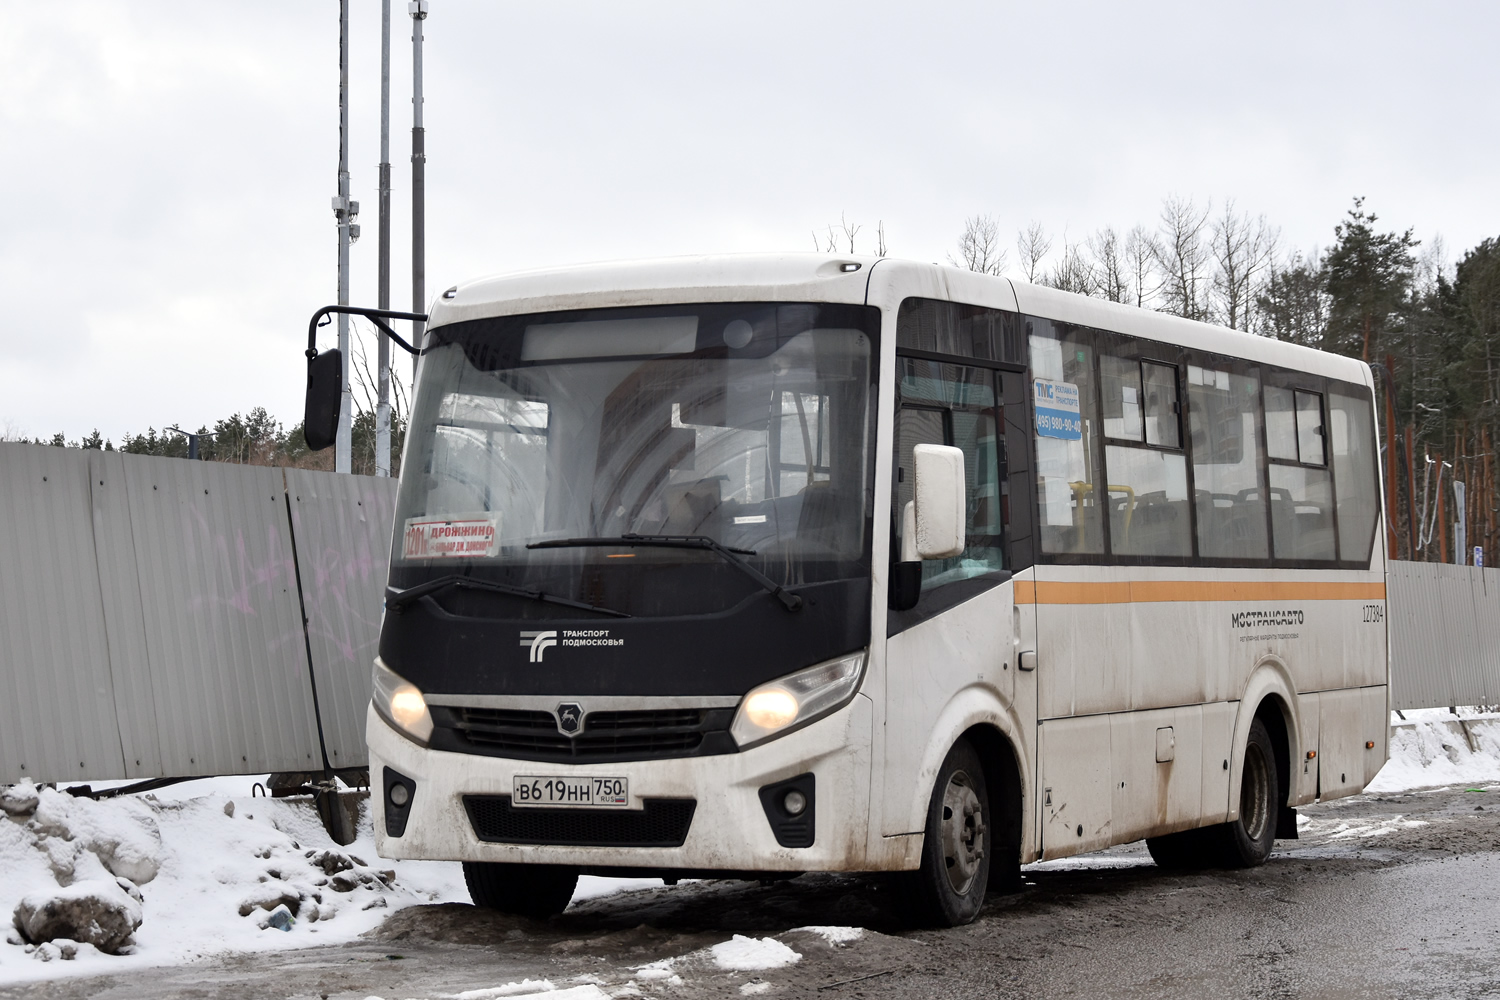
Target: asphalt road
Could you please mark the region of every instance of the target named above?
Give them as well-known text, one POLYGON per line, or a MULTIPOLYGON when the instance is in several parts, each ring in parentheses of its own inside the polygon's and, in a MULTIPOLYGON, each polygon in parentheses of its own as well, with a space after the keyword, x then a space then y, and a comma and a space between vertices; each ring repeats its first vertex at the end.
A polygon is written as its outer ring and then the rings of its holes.
POLYGON ((702 882, 591 899, 548 923, 505 917, 454 904, 408 908, 392 916, 374 938, 352 945, 238 958, 117 976, 0 988, 0 998, 296 998, 436 997, 528 979, 548 979, 560 988, 593 981, 611 995, 634 988, 653 997, 984 998, 1009 997, 1500 998, 1500 788, 1357 797, 1307 808, 1301 839, 1281 842, 1267 866, 1247 871, 1180 874, 1157 870, 1139 845, 1028 869, 1028 888, 1018 896, 992 896, 975 924, 942 932, 903 929, 889 888, 878 879, 812 875, 773 885, 702 882), (804 956, 797 964, 758 973, 718 969, 703 950, 733 935, 777 938, 804 956), (862 940, 839 945, 799 926, 852 925, 867 928, 862 940), (643 978, 638 966, 675 957, 668 978, 643 978))

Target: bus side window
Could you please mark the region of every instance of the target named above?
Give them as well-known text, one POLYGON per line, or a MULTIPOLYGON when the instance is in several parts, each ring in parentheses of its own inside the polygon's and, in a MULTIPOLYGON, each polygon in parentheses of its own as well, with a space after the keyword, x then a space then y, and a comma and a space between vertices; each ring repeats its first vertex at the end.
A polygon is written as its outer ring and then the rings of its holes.
POLYGON ((959 556, 947 560, 923 560, 921 591, 924 595, 943 586, 1005 570, 1002 545, 1003 517, 1001 470, 999 460, 999 410, 993 371, 904 357, 897 361, 902 378, 896 423, 892 521, 892 561, 900 560, 904 507, 914 498, 913 449, 919 443, 943 444, 958 447, 964 452, 966 484, 966 548, 959 556))
POLYGON ((1184 557, 1192 554, 1191 516, 1187 484, 1186 457, 1181 447, 1180 414, 1177 366, 1134 358, 1134 344, 1111 336, 1112 350, 1101 356, 1108 506, 1110 517, 1111 551, 1117 555, 1184 557))
POLYGON ((1271 511, 1273 554, 1278 559, 1332 561, 1337 557, 1333 523, 1332 481, 1327 467, 1321 393, 1267 385, 1264 392, 1269 463, 1269 495, 1271 511))
POLYGON ((1035 317, 1026 318, 1033 393, 1063 393, 1073 401, 1073 408, 1043 414, 1038 406, 1032 431, 1035 444, 1035 478, 1040 519, 1038 526, 1042 552, 1058 554, 1102 554, 1104 550, 1102 518, 1105 485, 1097 467, 1096 437, 1099 429, 1094 383, 1092 338, 1089 331, 1035 317))
POLYGON ((1199 553, 1204 558, 1268 559, 1266 496, 1260 456, 1260 381, 1257 373, 1236 373, 1220 368, 1188 365, 1187 375, 1199 553))
POLYGON ((1376 449, 1371 401, 1334 392, 1328 394, 1331 430, 1330 448, 1335 477, 1340 559, 1367 563, 1375 533, 1378 514, 1379 485, 1376 478, 1376 449))

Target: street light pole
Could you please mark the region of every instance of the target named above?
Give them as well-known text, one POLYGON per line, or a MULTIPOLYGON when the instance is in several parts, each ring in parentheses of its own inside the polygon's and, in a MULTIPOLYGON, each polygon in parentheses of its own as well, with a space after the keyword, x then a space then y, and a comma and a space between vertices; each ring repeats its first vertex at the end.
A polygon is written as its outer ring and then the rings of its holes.
MULTIPOLYGON (((390 296, 390 185, 389 138, 390 84, 390 0, 382 0, 381 111, 380 139, 381 149, 378 184, 379 192, 378 281, 377 300, 379 309, 388 311, 390 296)), ((381 330, 378 335, 378 388, 376 422, 376 477, 389 477, 391 469, 390 343, 385 333, 381 330)))
MULTIPOLYGON (((348 165, 348 0, 340 0, 339 162, 338 191, 332 203, 338 226, 338 304, 349 304, 349 250, 352 239, 357 236, 357 227, 352 224, 358 213, 357 203, 350 200, 350 179, 348 165)), ((343 358, 342 369, 340 413, 336 441, 336 471, 342 473, 352 472, 351 436, 352 396, 349 375, 349 328, 347 315, 340 314, 338 318, 338 347, 343 358)))
MULTIPOLYGON (((428 15, 428 0, 409 0, 408 11, 413 20, 413 118, 412 141, 412 275, 413 313, 422 313, 425 309, 425 149, 423 118, 423 65, 422 61, 423 23, 428 15)), ((413 322, 413 345, 421 349, 424 337, 424 323, 413 322)), ((415 384, 419 354, 413 357, 413 389, 415 384)))

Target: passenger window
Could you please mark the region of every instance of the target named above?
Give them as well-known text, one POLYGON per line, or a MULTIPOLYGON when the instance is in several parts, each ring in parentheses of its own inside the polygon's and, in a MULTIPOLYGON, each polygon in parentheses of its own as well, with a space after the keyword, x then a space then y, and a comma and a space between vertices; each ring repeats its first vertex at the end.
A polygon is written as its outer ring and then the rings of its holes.
POLYGON ((1295 391, 1298 458, 1304 464, 1320 466, 1326 464, 1322 415, 1321 396, 1315 393, 1295 391))
POLYGON ((1178 449, 1181 445, 1176 367, 1150 362, 1143 362, 1141 366, 1144 386, 1144 420, 1147 445, 1178 449))
POLYGON ((1346 561, 1368 562, 1379 513, 1376 449, 1371 401, 1330 391, 1328 396, 1331 422, 1332 460, 1336 483, 1339 547, 1341 558, 1346 561))
POLYGON ((1098 423, 1093 374, 1093 351, 1089 331, 1037 318, 1028 318, 1035 423, 1033 430, 1036 449, 1036 475, 1042 552, 1100 554, 1104 552, 1102 511, 1106 502, 1103 478, 1096 466, 1098 423))
POLYGON ((1118 555, 1185 557, 1192 553, 1191 519, 1185 457, 1181 450, 1176 366, 1137 360, 1126 341, 1101 358, 1105 413, 1107 490, 1110 519, 1111 552, 1118 555))
POLYGON ((1323 432, 1322 393, 1268 386, 1265 390, 1266 423, 1269 458, 1269 498, 1271 509, 1273 554, 1278 559, 1329 561, 1336 559, 1336 542, 1333 527, 1332 481, 1326 465, 1323 432))
POLYGON ((1297 461, 1297 438, 1292 390, 1267 386, 1265 392, 1265 417, 1268 455, 1273 459, 1297 461))
POLYGON ((966 548, 959 556, 945 560, 925 560, 922 564, 922 592, 1005 569, 1002 546, 1002 491, 997 434, 998 405, 994 374, 987 370, 903 357, 899 359, 901 405, 897 414, 895 476, 892 512, 894 559, 899 559, 905 505, 914 499, 913 448, 920 443, 943 444, 958 447, 964 452, 966 484, 966 548))
POLYGON ((1189 365, 1187 375, 1199 553, 1202 557, 1249 560, 1269 558, 1265 485, 1260 462, 1259 378, 1253 373, 1239 374, 1226 370, 1189 365))

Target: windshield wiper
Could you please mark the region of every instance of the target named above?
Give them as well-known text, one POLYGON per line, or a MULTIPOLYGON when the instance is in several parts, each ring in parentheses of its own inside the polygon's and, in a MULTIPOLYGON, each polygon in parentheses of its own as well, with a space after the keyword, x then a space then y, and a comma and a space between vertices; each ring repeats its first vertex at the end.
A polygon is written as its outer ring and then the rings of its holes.
POLYGON ((398 611, 406 605, 422 597, 450 587, 487 591, 531 599, 620 618, 633 617, 626 613, 525 588, 461 575, 447 575, 407 588, 387 597, 387 606, 398 611))
POLYGON ((779 600, 789 611, 796 611, 803 605, 803 598, 791 593, 753 566, 742 556, 755 554, 754 550, 726 546, 707 536, 695 535, 644 535, 628 533, 613 537, 581 537, 549 540, 527 544, 527 549, 586 547, 651 547, 700 549, 714 552, 755 581, 764 589, 779 600))

